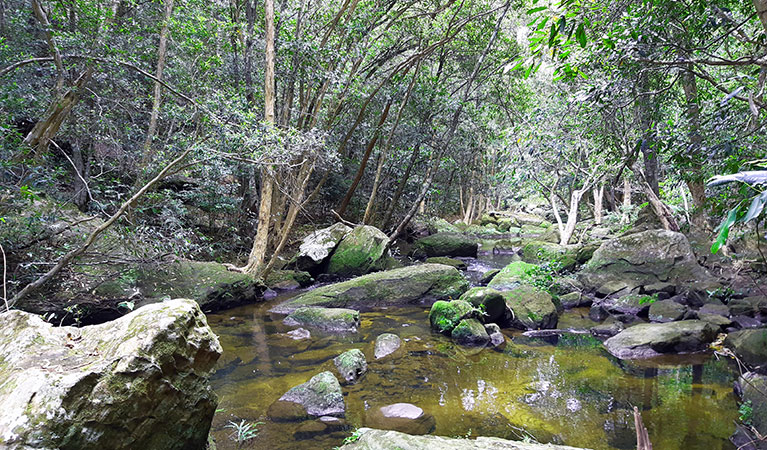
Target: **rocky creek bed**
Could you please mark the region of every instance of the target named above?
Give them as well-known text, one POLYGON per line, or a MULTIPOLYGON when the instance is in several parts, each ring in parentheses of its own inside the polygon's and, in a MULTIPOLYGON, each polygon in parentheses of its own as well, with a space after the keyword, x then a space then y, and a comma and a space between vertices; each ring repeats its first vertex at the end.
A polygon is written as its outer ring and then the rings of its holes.
MULTIPOLYGON (((655 448, 670 450, 734 450, 729 440, 739 416, 733 384, 737 377, 734 365, 709 353, 672 355, 640 360, 621 360, 610 354, 601 341, 589 335, 567 334, 561 336, 529 337, 516 330, 504 329, 505 345, 480 349, 461 346, 445 335, 430 330, 429 303, 363 310, 353 331, 338 334, 311 329, 310 336, 283 322, 285 315, 269 311, 298 294, 295 290, 262 304, 245 306, 208 315, 210 326, 218 334, 224 351, 211 382, 221 401, 211 429, 219 449, 237 448, 229 422, 262 422, 258 436, 252 441, 253 448, 286 449, 330 449, 340 445, 355 428, 378 425, 381 407, 398 403, 414 404, 431 418, 432 435, 459 437, 485 436, 519 440, 528 435, 539 441, 598 450, 632 449, 636 447, 632 407, 639 406, 655 448), (340 420, 327 418, 288 422, 269 419, 267 412, 272 404, 290 390, 326 370, 340 381, 345 411, 340 420), (337 369, 333 359, 354 348, 366 356, 366 371, 350 383, 337 369), (398 335, 402 346, 384 357, 376 358, 375 340, 385 332, 398 335)), ((480 255, 480 259, 463 258, 469 268, 466 277, 476 283, 488 269, 503 267, 510 259, 502 255, 480 255)), ((589 307, 566 310, 559 318, 557 328, 589 328, 599 323, 589 318, 589 307)))

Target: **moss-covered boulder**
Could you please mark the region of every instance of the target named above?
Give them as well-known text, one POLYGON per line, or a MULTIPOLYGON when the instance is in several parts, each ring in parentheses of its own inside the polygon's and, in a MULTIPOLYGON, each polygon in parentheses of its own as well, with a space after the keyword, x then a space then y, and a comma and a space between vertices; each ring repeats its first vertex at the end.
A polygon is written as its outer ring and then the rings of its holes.
POLYGON ((482 347, 486 345, 490 342, 489 336, 483 324, 477 320, 472 318, 461 320, 451 332, 451 337, 457 344, 468 346, 482 347))
POLYGON ((606 292, 610 290, 606 295, 630 291, 641 286, 656 284, 660 282, 684 286, 704 287, 712 282, 711 276, 699 265, 687 239, 683 234, 662 230, 650 230, 605 241, 594 253, 591 259, 578 274, 579 280, 590 290, 606 292))
POLYGON ((482 275, 480 279, 480 284, 488 284, 500 271, 500 269, 492 269, 482 274, 482 275))
POLYGON ((619 297, 609 297, 598 301, 598 305, 606 311, 613 314, 628 314, 636 316, 640 315, 645 317, 651 306, 656 300, 656 298, 648 295, 630 294, 619 297))
POLYGON ((556 328, 558 321, 558 311, 557 306, 552 299, 551 295, 541 290, 529 285, 521 285, 511 290, 503 292, 504 299, 510 312, 509 325, 516 328, 523 329, 547 329, 556 328))
POLYGON ((522 260, 527 263, 540 264, 555 262, 561 264, 562 268, 566 270, 573 270, 577 263, 578 246, 565 246, 554 243, 539 241, 527 241, 522 248, 522 260))
POLYGON ((298 308, 306 306, 317 306, 362 309, 429 302, 439 299, 457 298, 468 289, 469 283, 456 268, 438 264, 422 264, 367 275, 343 282, 319 287, 304 293, 274 307, 271 312, 287 314, 298 308))
MULTIPOLYGON (((767 433, 767 395, 767 376, 753 372, 749 372, 742 375, 738 381, 738 385, 742 402, 750 407, 751 413, 744 418, 763 436, 767 433)), ((749 408, 744 408, 745 412, 749 408)))
POLYGON ((450 256, 477 257, 478 245, 476 240, 462 234, 444 233, 438 233, 433 235, 420 239, 414 244, 411 254, 414 258, 419 258, 443 256, 450 256))
POLYGON ((463 261, 457 259, 446 257, 431 257, 424 260, 428 264, 442 264, 450 266, 455 268, 459 270, 467 270, 467 264, 463 261))
POLYGON ((265 283, 267 287, 274 289, 291 290, 309 286, 315 281, 308 272, 291 270, 274 270, 266 278, 265 283))
POLYGON ((342 223, 335 223, 329 227, 315 231, 310 234, 303 239, 298 252, 288 266, 294 267, 298 270, 312 273, 316 275, 319 271, 321 266, 326 262, 330 255, 344 237, 352 231, 353 229, 342 223))
POLYGON ((442 218, 433 218, 427 221, 428 230, 430 234, 443 233, 460 233, 461 229, 457 226, 448 222, 448 221, 442 218))
POLYGON ((430 324, 432 329, 444 334, 450 334, 457 324, 465 318, 474 316, 474 307, 468 302, 461 300, 455 301, 437 301, 432 306, 429 315, 430 324))
POLYGON ((510 229, 516 225, 516 223, 513 218, 506 217, 502 217, 498 219, 497 224, 497 230, 504 233, 509 232, 510 229))
POLYGON ((291 326, 298 326, 317 329, 328 332, 356 332, 360 323, 359 312, 355 310, 343 308, 307 307, 301 307, 290 313, 284 320, 285 324, 291 326))
POLYGON ((476 309, 480 311, 482 323, 495 323, 503 317, 506 309, 505 299, 501 292, 491 288, 483 287, 476 287, 470 289, 461 296, 460 299, 469 303, 476 309))
POLYGON ((483 214, 480 218, 480 224, 481 226, 492 225, 497 225, 499 219, 495 216, 490 214, 485 213, 487 214, 483 214))
POLYGON ((218 401, 207 380, 222 350, 198 305, 192 300, 178 299, 146 306, 112 322, 80 328, 54 327, 37 316, 19 311, 11 311, 0 315, 0 411, 0 438, 3 448, 150 449, 173 449, 204 448, 218 401))
POLYGON ((354 383, 367 372, 368 368, 365 356, 361 350, 357 349, 351 349, 334 358, 334 364, 336 368, 341 375, 347 382, 354 383))
POLYGON ((274 420, 284 421, 289 420, 299 420, 308 416, 318 417, 325 416, 343 416, 345 412, 345 405, 340 384, 335 376, 329 370, 316 375, 306 382, 290 389, 269 407, 268 415, 274 420))
POLYGON ((676 322, 640 324, 629 327, 613 337, 604 342, 608 351, 615 356, 622 359, 634 359, 654 357, 666 353, 689 353, 702 351, 708 348, 709 344, 716 338, 717 329, 708 322, 697 320, 685 320, 676 322))
POLYGON ((512 289, 520 285, 526 278, 529 273, 537 268, 537 265, 528 263, 521 261, 515 261, 504 267, 500 272, 496 274, 488 284, 488 287, 499 290, 505 290, 512 289))
POLYGON ((745 363, 753 367, 761 366, 767 364, 767 329, 762 328, 758 329, 749 329, 733 332, 728 334, 724 342, 725 346, 730 349, 745 363))
POLYGON ((342 239, 330 258, 327 269, 327 273, 342 276, 356 276, 365 274, 385 268, 388 263, 386 258, 390 258, 388 248, 388 236, 375 227, 365 225, 356 227, 342 239))

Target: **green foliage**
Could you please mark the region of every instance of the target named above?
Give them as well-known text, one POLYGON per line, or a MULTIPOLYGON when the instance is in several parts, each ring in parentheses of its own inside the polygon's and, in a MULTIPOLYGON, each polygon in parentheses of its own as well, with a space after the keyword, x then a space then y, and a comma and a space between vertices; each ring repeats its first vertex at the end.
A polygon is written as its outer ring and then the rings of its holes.
POLYGON ((751 425, 753 417, 753 405, 751 401, 741 402, 738 409, 739 416, 739 420, 743 423, 747 425, 751 425))
POLYGON ((263 422, 258 422, 252 423, 248 422, 243 419, 238 423, 231 420, 225 427, 233 430, 233 433, 230 435, 230 439, 236 442, 239 448, 258 435, 258 426, 263 424, 263 422))

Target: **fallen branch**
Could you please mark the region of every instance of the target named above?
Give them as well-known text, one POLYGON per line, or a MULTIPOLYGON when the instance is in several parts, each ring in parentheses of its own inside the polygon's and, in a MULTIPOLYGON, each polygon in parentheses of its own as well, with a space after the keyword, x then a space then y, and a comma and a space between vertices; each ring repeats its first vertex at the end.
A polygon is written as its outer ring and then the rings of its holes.
POLYGON ((640 413, 637 407, 634 405, 634 412, 635 426, 637 437, 637 450, 652 450, 652 445, 650 441, 648 432, 646 428, 643 424, 643 421, 640 413))

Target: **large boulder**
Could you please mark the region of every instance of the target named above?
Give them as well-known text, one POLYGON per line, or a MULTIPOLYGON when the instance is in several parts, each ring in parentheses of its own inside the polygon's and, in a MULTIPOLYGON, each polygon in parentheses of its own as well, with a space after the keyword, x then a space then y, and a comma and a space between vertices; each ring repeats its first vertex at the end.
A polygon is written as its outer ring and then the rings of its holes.
POLYGON ((453 330, 463 318, 473 317, 475 314, 475 310, 471 303, 463 300, 457 300, 455 301, 438 301, 433 304, 429 313, 430 324, 432 329, 444 334, 450 334, 453 330))
POLYGON ((501 449, 512 450, 586 450, 560 445, 529 443, 518 441, 512 441, 494 437, 479 437, 475 439, 455 438, 427 435, 413 435, 395 431, 389 431, 366 428, 361 428, 356 431, 357 440, 347 443, 341 447, 341 450, 420 450, 429 449, 452 450, 497 450, 501 449))
POLYGON ((649 319, 653 322, 669 322, 681 320, 688 311, 687 307, 670 299, 652 303, 649 309, 649 319))
POLYGON ((477 257, 478 245, 476 240, 461 234, 447 233, 438 233, 433 235, 420 239, 415 243, 411 252, 412 256, 418 258, 445 256, 455 257, 457 256, 468 257, 477 257))
POLYGON ((459 299, 467 302, 480 311, 482 323, 494 323, 501 319, 505 311, 506 307, 505 300, 501 292, 491 288, 481 287, 475 287, 464 293, 459 299))
POLYGON ((558 321, 558 314, 557 307, 553 301, 551 295, 548 293, 529 285, 522 285, 509 291, 503 292, 506 304, 510 312, 509 324, 513 327, 521 329, 547 329, 556 328, 558 321))
POLYGON ((757 329, 750 329, 733 332, 728 334, 724 341, 724 345, 731 350, 744 362, 752 367, 761 366, 767 364, 767 329, 763 328, 757 329))
POLYGON ((425 263, 430 264, 441 264, 448 265, 455 268, 459 270, 467 270, 467 264, 463 261, 456 259, 448 257, 430 257, 425 260, 425 263))
POLYGON ((341 308, 309 307, 301 307, 290 313, 284 320, 285 324, 291 326, 298 326, 317 329, 327 332, 356 332, 360 324, 359 312, 353 309, 341 308))
POLYGON ((274 307, 271 311, 276 313, 287 314, 300 307, 312 306, 337 307, 359 309, 420 303, 447 298, 457 298, 468 289, 469 284, 459 271, 452 267, 436 264, 423 264, 370 274, 343 282, 320 287, 304 293, 274 307))
POLYGON ((54 327, 37 316, 18 311, 11 311, 0 315, 0 411, 0 440, 5 448, 70 449, 175 449, 204 448, 218 401, 207 380, 222 350, 198 305, 193 300, 177 299, 146 306, 112 322, 80 328, 54 327))
POLYGON ((343 238, 331 256, 327 269, 327 273, 346 277, 363 275, 375 271, 384 269, 389 262, 390 256, 388 249, 388 236, 375 227, 365 225, 356 227, 343 238))
POLYGON ((764 394, 767 392, 767 376, 753 372, 747 372, 740 377, 738 381, 738 386, 743 403, 750 406, 751 414, 744 418, 763 436, 767 431, 767 395, 764 394))
POLYGON ((541 264, 553 262, 559 263, 563 269, 568 270, 574 269, 577 263, 577 256, 579 247, 574 245, 566 246, 548 242, 540 241, 527 241, 522 248, 522 261, 534 264, 541 264))
POLYGON ((528 263, 521 261, 515 261, 506 266, 492 278, 488 284, 488 287, 498 290, 506 290, 515 288, 528 278, 528 274, 537 268, 537 265, 528 263))
POLYGON ((365 356, 361 350, 357 349, 351 349, 339 355, 333 360, 336 368, 346 381, 352 383, 356 382, 359 378, 367 372, 368 368, 365 356))
POLYGON ((292 290, 308 286, 312 284, 314 280, 308 272, 289 270, 274 270, 265 278, 265 284, 271 289, 292 290))
POLYGON ((483 347, 490 342, 490 338, 484 326, 478 320, 471 318, 461 320, 451 333, 451 338, 456 342, 462 345, 478 347, 483 347))
POLYGON ((314 232, 304 238, 294 259, 293 264, 298 270, 306 271, 317 274, 319 268, 327 259, 342 239, 353 230, 340 222, 328 227, 314 232))
POLYGON ((598 291, 604 296, 629 292, 639 287, 661 283, 670 283, 680 286, 689 286, 704 287, 711 282, 711 276, 699 265, 687 239, 683 234, 664 230, 651 230, 624 236, 604 242, 577 276, 585 287, 591 290, 598 291))
POLYGON ((299 420, 311 416, 315 417, 328 416, 343 416, 345 412, 345 405, 340 384, 335 376, 330 371, 325 371, 314 376, 308 381, 290 389, 269 407, 268 414, 271 419, 279 421, 299 420))
POLYGON ((629 327, 613 337, 604 342, 608 351, 615 356, 622 359, 636 359, 653 357, 666 353, 685 353, 698 352, 706 349, 711 342, 716 338, 717 328, 707 322, 699 320, 686 320, 676 322, 640 324, 629 327))

